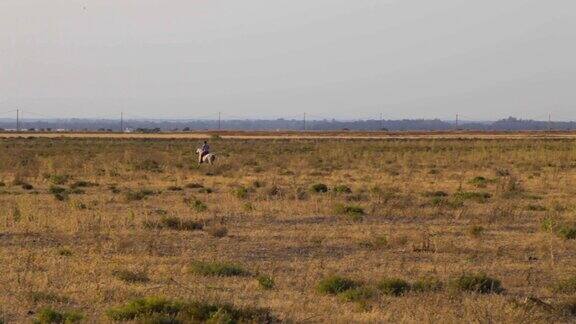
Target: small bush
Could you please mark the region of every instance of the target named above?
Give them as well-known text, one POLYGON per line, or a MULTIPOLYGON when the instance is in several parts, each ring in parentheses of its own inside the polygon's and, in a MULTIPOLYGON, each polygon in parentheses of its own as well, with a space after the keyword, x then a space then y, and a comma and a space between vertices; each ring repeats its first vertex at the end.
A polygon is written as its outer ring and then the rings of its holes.
POLYGON ((556 282, 553 286, 554 291, 561 293, 569 294, 573 294, 576 293, 576 276, 572 276, 556 282))
POLYGON ((55 174, 49 176, 49 181, 53 183, 55 185, 62 185, 69 181, 69 178, 71 178, 67 175, 61 175, 55 174))
POLYGON ((401 279, 391 278, 383 278, 378 284, 378 289, 383 293, 387 295, 396 296, 400 296, 404 294, 410 290, 410 287, 409 283, 401 279))
POLYGON ((212 236, 219 238, 223 238, 223 237, 227 236, 228 232, 227 228, 223 226, 214 226, 209 228, 208 228, 207 232, 212 236))
POLYGON ((136 321, 146 323, 269 323, 277 321, 270 313, 269 310, 256 308, 237 308, 228 304, 215 304, 204 302, 184 302, 155 297, 148 297, 131 301, 123 306, 115 307, 108 310, 107 314, 110 319, 116 321, 136 321))
POLYGON ((81 181, 77 181, 70 185, 71 190, 72 189, 81 188, 93 187, 98 186, 98 184, 86 181, 79 180, 81 181))
POLYGON ((74 311, 58 311, 51 308, 44 308, 39 311, 36 319, 33 323, 43 324, 78 323, 83 319, 83 315, 81 313, 74 311))
POLYGON ((371 289, 363 287, 358 287, 346 290, 338 295, 343 301, 350 302, 363 302, 373 297, 375 293, 371 289))
POLYGON ((52 292, 36 291, 28 293, 28 296, 31 301, 35 303, 66 303, 70 301, 70 299, 66 297, 60 296, 52 292))
POLYGON ((50 193, 55 195, 57 194, 61 194, 66 192, 66 190, 65 188, 53 185, 49 188, 49 191, 50 193))
POLYGON ((244 187, 237 187, 239 188, 235 188, 232 192, 234 196, 240 199, 244 199, 247 198, 248 194, 248 189, 247 189, 244 187))
POLYGON ((0 187, 4 187, 7 185, 2 181, 0 181, 0 187))
POLYGON ((181 191, 183 190, 182 187, 176 186, 169 186, 167 189, 170 191, 181 191))
POLYGON ((159 221, 148 221, 144 223, 144 226, 148 228, 170 229, 172 230, 189 231, 199 230, 203 229, 203 224, 192 220, 183 220, 175 216, 171 216, 163 215, 159 221))
POLYGON ((139 201, 144 199, 149 196, 154 195, 154 191, 147 189, 140 189, 142 190, 134 191, 130 190, 124 193, 124 197, 127 202, 135 201, 139 201))
POLYGON ((311 191, 318 193, 324 193, 328 192, 328 186, 322 183, 318 183, 311 186, 311 191))
POLYGON ((468 233, 469 231, 470 236, 477 238, 481 236, 485 232, 485 228, 481 226, 477 226, 477 225, 469 228, 468 233))
POLYGON ((261 275, 257 277, 258 282, 261 288, 266 290, 270 290, 274 288, 275 284, 274 279, 269 276, 265 275, 261 275))
POLYGON ((576 227, 571 227, 563 226, 557 231, 558 236, 566 240, 572 240, 576 239, 576 227))
POLYGON ((441 198, 449 196, 447 195, 449 194, 443 191, 429 191, 424 193, 424 196, 428 197, 437 198, 441 198))
POLYGON ((120 280, 125 282, 128 283, 144 283, 149 281, 149 279, 146 273, 142 271, 119 270, 118 270, 113 270, 112 275, 120 280))
POLYGON ((362 220, 362 216, 365 215, 364 209, 360 207, 355 205, 349 205, 337 204, 334 208, 334 210, 336 214, 345 215, 349 216, 349 218, 353 221, 360 221, 362 220))
POLYGON ((492 195, 488 193, 484 192, 474 192, 460 191, 454 194, 454 199, 464 201, 468 200, 472 200, 480 203, 484 203, 485 202, 492 197, 492 195))
POLYGON ((198 262, 193 262, 190 268, 191 272, 197 274, 207 276, 218 276, 223 277, 240 276, 244 276, 250 274, 240 266, 233 264, 228 263, 212 262, 206 262, 196 261, 198 262))
POLYGON ((72 256, 73 254, 71 250, 66 248, 63 248, 58 250, 58 255, 66 257, 72 256))
POLYGON ((192 209, 198 213, 200 213, 206 211, 208 208, 206 204, 201 201, 197 199, 196 199, 190 203, 192 209))
POLYGON ((531 211, 546 211, 547 209, 546 207, 541 205, 536 205, 532 204, 527 206, 526 205, 526 210, 531 211))
POLYGON ((334 276, 330 276, 321 280, 317 286, 317 290, 319 293, 326 294, 336 295, 344 292, 351 289, 358 287, 357 283, 350 279, 335 275, 334 276))
POLYGON ((27 183, 22 183, 21 186, 22 189, 27 190, 31 190, 35 188, 31 185, 32 184, 27 183))
POLYGON ((455 291, 480 293, 482 294, 499 293, 503 291, 503 289, 499 280, 488 277, 486 274, 464 274, 459 277, 451 281, 450 288, 455 291))
POLYGON ((436 278, 430 277, 426 277, 418 280, 412 284, 411 289, 416 292, 433 292, 441 290, 443 287, 443 283, 439 280, 436 278))
POLYGON ((338 193, 342 193, 347 194, 352 193, 352 192, 351 188, 345 185, 338 185, 333 188, 334 193, 335 192, 338 193))
POLYGON ((185 187, 189 189, 199 189, 204 188, 204 186, 198 183, 190 183, 185 186, 185 187))

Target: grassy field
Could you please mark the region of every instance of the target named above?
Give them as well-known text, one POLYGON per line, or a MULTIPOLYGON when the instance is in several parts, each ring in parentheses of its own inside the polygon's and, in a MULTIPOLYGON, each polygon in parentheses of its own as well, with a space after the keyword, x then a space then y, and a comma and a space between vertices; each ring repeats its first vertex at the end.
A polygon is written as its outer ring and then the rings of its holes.
POLYGON ((0 322, 88 322, 141 321, 149 323, 187 322, 409 322, 574 322, 576 318, 576 149, 574 139, 434 139, 425 137, 417 139, 213 139, 210 144, 219 156, 216 166, 197 166, 193 153, 199 139, 0 138, 0 322))

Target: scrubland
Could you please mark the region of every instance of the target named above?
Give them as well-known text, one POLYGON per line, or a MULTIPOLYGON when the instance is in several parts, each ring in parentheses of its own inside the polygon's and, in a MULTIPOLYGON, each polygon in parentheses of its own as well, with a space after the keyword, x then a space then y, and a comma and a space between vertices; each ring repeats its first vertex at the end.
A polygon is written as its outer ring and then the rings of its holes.
POLYGON ((0 139, 0 323, 118 322, 131 321, 151 323, 310 322, 574 322, 576 318, 576 147, 573 139, 260 139, 223 139, 215 137, 210 142, 218 158, 216 166, 196 165, 197 139, 10 138, 0 139))

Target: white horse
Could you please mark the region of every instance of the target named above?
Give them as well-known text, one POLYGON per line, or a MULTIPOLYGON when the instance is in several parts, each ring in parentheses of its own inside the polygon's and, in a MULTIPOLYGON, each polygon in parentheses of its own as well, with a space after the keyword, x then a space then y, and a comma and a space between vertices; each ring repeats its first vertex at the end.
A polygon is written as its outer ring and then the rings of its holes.
MULTIPOLYGON (((216 155, 213 153, 209 153, 202 157, 201 161, 209 164, 210 165, 214 164, 214 162, 216 159, 216 155)), ((202 151, 199 147, 196 151, 199 157, 199 163, 200 161, 200 156, 202 153, 202 151)))

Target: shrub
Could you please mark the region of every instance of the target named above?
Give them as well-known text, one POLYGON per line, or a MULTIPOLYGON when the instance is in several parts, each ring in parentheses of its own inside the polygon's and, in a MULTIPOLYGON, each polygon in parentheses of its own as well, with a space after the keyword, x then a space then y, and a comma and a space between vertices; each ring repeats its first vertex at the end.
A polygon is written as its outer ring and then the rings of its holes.
POLYGON ((360 207, 355 205, 349 205, 337 204, 334 209, 334 210, 336 214, 345 215, 349 216, 349 218, 353 221, 360 221, 362 220, 362 216, 365 215, 364 209, 360 207))
POLYGON ((182 187, 176 186, 169 186, 167 189, 170 191, 181 191, 183 190, 182 187))
POLYGON ((191 203, 191 208, 195 211, 199 213, 206 211, 208 208, 206 204, 201 201, 197 199, 196 199, 192 202, 191 203))
POLYGON ((488 277, 486 274, 464 274, 459 277, 455 279, 450 282, 450 287, 452 290, 466 292, 474 292, 483 294, 498 293, 502 292, 503 289, 499 280, 488 277))
POLYGON ((86 181, 79 180, 81 181, 77 181, 70 185, 70 188, 73 189, 80 188, 84 188, 98 186, 98 184, 86 181))
POLYGON ((338 185, 333 188, 333 190, 334 192, 339 193, 346 193, 344 194, 352 193, 352 192, 351 188, 345 185, 338 185))
POLYGON ((56 185, 62 185, 68 182, 68 181, 70 177, 68 175, 64 175, 52 174, 54 175, 50 175, 49 178, 50 182, 51 182, 56 185))
POLYGON ((357 283, 350 279, 335 275, 324 278, 320 281, 317 287, 317 291, 320 293, 325 294, 337 295, 351 289, 358 287, 357 283))
POLYGON ((81 313, 74 311, 58 311, 51 308, 44 308, 39 311, 36 320, 33 322, 40 324, 49 324, 72 323, 78 323, 83 319, 83 315, 81 313))
POLYGON ((22 189, 27 190, 31 190, 35 188, 31 185, 32 184, 27 183, 22 183, 21 185, 22 189))
POLYGON ((576 227, 570 227, 564 226, 560 228, 557 233, 560 237, 566 240, 572 240, 576 239, 576 227))
POLYGON ((218 276, 223 277, 240 276, 244 276, 250 274, 240 266, 234 264, 217 262, 206 262, 196 261, 198 262, 193 262, 190 268, 191 272, 197 274, 207 276, 218 276))
POLYGON ((485 232, 485 228, 481 226, 476 225, 471 227, 470 227, 468 231, 471 236, 474 237, 478 238, 479 237, 485 232))
POLYGON ((144 283, 149 281, 149 279, 146 273, 142 271, 119 270, 118 270, 113 270, 112 275, 122 281, 129 283, 144 283))
POLYGON ((66 190, 65 188, 53 185, 49 188, 49 191, 50 193, 55 195, 57 194, 61 194, 66 192, 66 190))
POLYGON ((63 248, 58 250, 58 255, 68 257, 73 255, 73 254, 71 250, 66 248, 63 248))
POLYGON ((274 288, 275 284, 274 279, 269 276, 265 275, 261 275, 257 277, 258 282, 261 288, 265 289, 266 290, 270 290, 274 288))
POLYGON ((244 187, 237 187, 239 188, 235 188, 232 192, 234 196, 240 199, 245 199, 248 195, 248 189, 247 189, 244 187))
POLYGON ((198 183, 190 183, 185 186, 185 187, 191 189, 199 189, 204 188, 204 186, 198 183))
POLYGON ((148 297, 131 301, 123 306, 115 307, 108 310, 107 314, 110 319, 116 321, 135 321, 149 323, 269 323, 277 321, 270 313, 269 310, 256 308, 237 308, 228 304, 222 304, 202 302, 184 302, 155 297, 148 297))
POLYGON ((175 216, 171 216, 163 215, 159 221, 149 221, 144 223, 144 226, 148 228, 155 228, 177 230, 186 231, 190 231, 199 230, 203 229, 203 224, 192 220, 183 220, 175 216))
POLYGON ((491 194, 484 192, 476 192, 458 191, 458 192, 454 194, 454 198, 458 200, 464 201, 469 200, 473 200, 477 202, 483 203, 487 201, 488 199, 492 197, 491 194))
POLYGON ((409 291, 410 287, 409 283, 401 279, 391 278, 383 278, 378 284, 378 289, 383 293, 387 295, 396 296, 400 296, 409 291))
POLYGON ((4 187, 7 185, 2 181, 0 181, 0 187, 4 187))
POLYGON ((553 286, 554 291, 561 293, 571 294, 576 293, 576 276, 573 276, 557 281, 553 286))
POLYGON ((482 176, 477 176, 469 181, 469 183, 479 188, 485 188, 489 181, 489 180, 482 176))
POLYGON ((123 306, 112 308, 107 311, 107 314, 109 318, 115 321, 126 321, 140 319, 154 315, 159 315, 166 316, 173 318, 183 309, 184 305, 183 303, 162 298, 152 297, 137 299, 130 302, 123 306))
POLYGON ((441 290, 443 286, 443 284, 439 279, 431 277, 425 277, 418 280, 412 284, 411 289, 416 292, 432 292, 441 290))
POLYGON ((536 205, 532 204, 530 205, 529 205, 525 208, 529 211, 546 211, 547 209, 546 207, 541 205, 536 205))
POLYGON ((209 228, 208 228, 207 232, 211 235, 218 238, 222 238, 226 236, 227 236, 228 232, 227 228, 223 226, 214 226, 209 228))
POLYGON ((360 246, 368 248, 373 250, 385 248, 389 245, 388 238, 386 235, 378 235, 380 236, 375 236, 369 239, 360 242, 360 246))
POLYGON ((139 201, 142 200, 151 195, 154 195, 154 191, 147 189, 140 189, 142 190, 134 191, 130 190, 124 193, 124 197, 127 202, 135 201, 139 201))
POLYGON ((43 302, 46 303, 66 303, 70 301, 67 297, 60 296, 52 292, 36 291, 28 293, 28 296, 31 301, 35 303, 43 302))
POLYGON ((447 195, 449 194, 443 191, 429 191, 424 193, 424 196, 428 197, 437 198, 441 198, 449 196, 447 195))
POLYGON ((311 189, 312 191, 318 193, 324 193, 328 192, 328 186, 322 183, 318 183, 313 185, 312 184, 311 189))
POLYGON ((337 295, 341 298, 341 299, 347 302, 362 302, 367 300, 373 297, 374 293, 372 290, 364 287, 354 287, 356 288, 349 289, 337 295))

